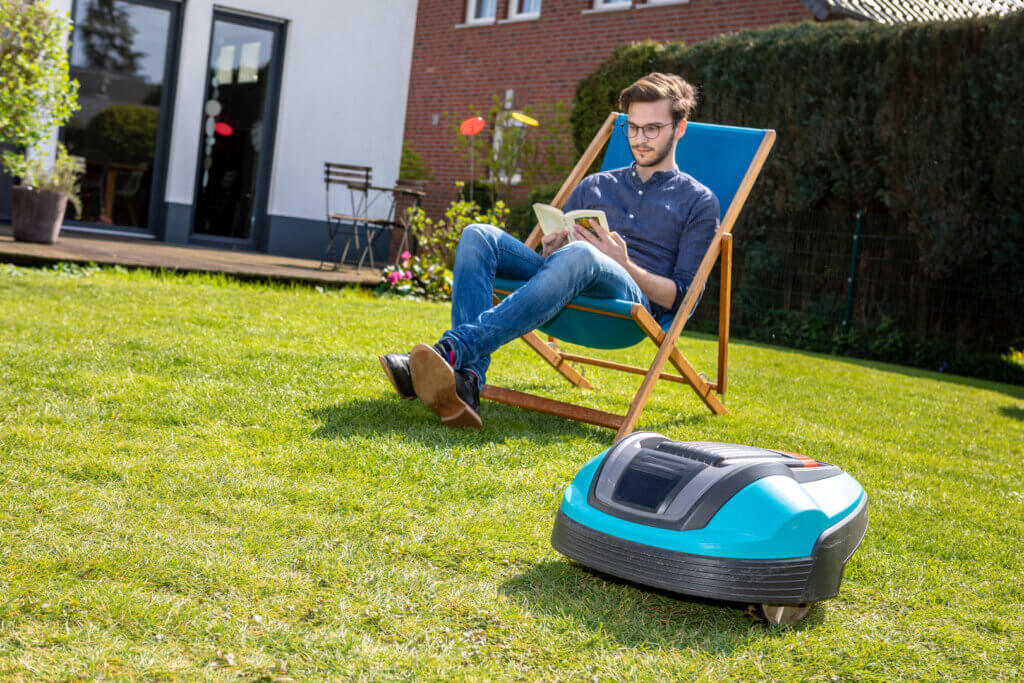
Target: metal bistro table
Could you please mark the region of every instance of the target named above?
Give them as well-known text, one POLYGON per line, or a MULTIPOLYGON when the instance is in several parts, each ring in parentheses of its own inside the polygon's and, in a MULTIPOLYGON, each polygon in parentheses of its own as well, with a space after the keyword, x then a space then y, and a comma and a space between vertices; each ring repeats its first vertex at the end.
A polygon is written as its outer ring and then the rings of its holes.
POLYGON ((371 268, 375 268, 374 247, 380 235, 396 227, 402 227, 404 232, 398 254, 408 242, 408 229, 404 214, 396 215, 400 198, 412 199, 412 206, 418 206, 425 192, 412 182, 399 180, 394 187, 375 186, 370 181, 372 170, 368 167, 326 163, 325 168, 325 181, 327 189, 327 213, 328 243, 321 261, 321 268, 325 262, 333 262, 336 270, 344 260, 354 243, 356 250, 361 250, 357 264, 357 273, 368 256, 371 268), (330 188, 331 184, 341 184, 349 190, 352 213, 335 213, 330 211, 330 188), (383 196, 391 200, 382 217, 370 217, 370 210, 383 196), (341 227, 347 224, 353 228, 339 254, 336 244, 341 227), (360 246, 360 232, 364 234, 363 247, 360 246))

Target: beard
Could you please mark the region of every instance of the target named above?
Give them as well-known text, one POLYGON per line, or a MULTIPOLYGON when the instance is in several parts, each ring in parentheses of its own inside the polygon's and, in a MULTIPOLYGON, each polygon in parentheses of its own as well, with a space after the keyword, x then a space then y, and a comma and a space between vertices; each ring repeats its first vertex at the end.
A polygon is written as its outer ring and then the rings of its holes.
POLYGON ((634 145, 630 145, 631 152, 638 166, 645 167, 658 165, 666 159, 671 151, 672 143, 672 135, 666 135, 663 144, 659 147, 656 140, 647 140, 643 145, 652 149, 647 159, 642 161, 638 156, 634 145))

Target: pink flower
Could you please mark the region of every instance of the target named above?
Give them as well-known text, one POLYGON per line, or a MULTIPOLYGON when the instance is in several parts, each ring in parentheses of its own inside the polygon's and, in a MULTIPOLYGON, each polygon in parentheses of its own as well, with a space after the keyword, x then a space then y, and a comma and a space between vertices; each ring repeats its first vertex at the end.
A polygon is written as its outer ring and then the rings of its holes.
POLYGON ((411 279, 412 277, 412 273, 408 270, 404 272, 404 279, 411 279))
POLYGON ((408 261, 412 256, 410 252, 408 251, 403 251, 400 257, 402 261, 408 261))
POLYGON ((401 275, 396 271, 388 274, 387 279, 389 284, 393 285, 397 283, 401 279, 401 275))

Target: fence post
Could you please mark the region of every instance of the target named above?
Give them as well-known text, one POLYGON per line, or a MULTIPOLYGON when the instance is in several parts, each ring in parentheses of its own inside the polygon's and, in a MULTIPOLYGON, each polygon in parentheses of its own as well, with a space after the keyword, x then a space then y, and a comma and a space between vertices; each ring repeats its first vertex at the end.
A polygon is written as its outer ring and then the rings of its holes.
POLYGON ((851 259, 850 272, 847 283, 847 297, 844 315, 842 325, 842 332, 844 335, 848 333, 852 315, 856 284, 860 253, 860 239, 862 230, 863 210, 857 212, 855 232, 853 236, 853 245, 851 259))

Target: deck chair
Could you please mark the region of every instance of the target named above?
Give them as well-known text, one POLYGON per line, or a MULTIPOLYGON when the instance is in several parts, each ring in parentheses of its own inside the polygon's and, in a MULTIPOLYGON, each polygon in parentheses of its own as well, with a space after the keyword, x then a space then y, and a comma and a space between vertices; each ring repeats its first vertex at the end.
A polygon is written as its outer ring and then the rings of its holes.
MULTIPOLYGON (((690 122, 677 145, 676 164, 714 192, 724 212, 720 225, 672 322, 663 328, 643 306, 627 301, 578 297, 539 330, 549 335, 549 344, 532 331, 521 338, 568 381, 580 388, 594 388, 570 363, 586 364, 645 376, 625 416, 495 386, 486 385, 480 397, 617 430, 616 441, 633 431, 658 379, 689 385, 714 414, 727 413, 722 401, 726 388, 732 255, 731 230, 773 144, 775 131, 690 122), (698 373, 675 345, 702 293, 714 265, 721 255, 717 379, 711 383, 698 373), (648 369, 561 351, 556 344, 558 340, 599 349, 628 348, 648 338, 659 348, 648 369), (669 362, 680 374, 663 372, 669 362)), ((633 162, 626 136, 619 125, 627 116, 613 112, 609 115, 551 203, 561 208, 607 142, 602 171, 626 166, 633 162)), ((525 283, 517 281, 497 279, 493 288, 496 303, 525 283)), ((541 231, 537 225, 525 243, 534 249, 540 243, 541 231)))

